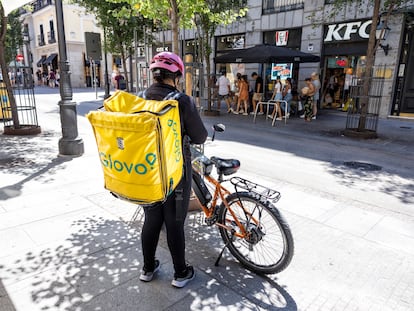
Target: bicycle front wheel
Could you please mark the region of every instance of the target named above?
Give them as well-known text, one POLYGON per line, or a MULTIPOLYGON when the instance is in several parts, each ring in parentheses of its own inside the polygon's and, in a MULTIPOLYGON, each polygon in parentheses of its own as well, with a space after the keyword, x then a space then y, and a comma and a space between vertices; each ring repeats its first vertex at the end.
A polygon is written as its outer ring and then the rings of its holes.
POLYGON ((220 207, 218 215, 219 231, 224 242, 234 257, 244 266, 255 273, 264 274, 270 274, 277 273, 285 269, 289 264, 292 258, 294 250, 294 244, 292 235, 289 227, 285 219, 275 207, 268 201, 261 201, 248 192, 232 193, 226 198, 229 206, 229 209, 222 203, 220 207))

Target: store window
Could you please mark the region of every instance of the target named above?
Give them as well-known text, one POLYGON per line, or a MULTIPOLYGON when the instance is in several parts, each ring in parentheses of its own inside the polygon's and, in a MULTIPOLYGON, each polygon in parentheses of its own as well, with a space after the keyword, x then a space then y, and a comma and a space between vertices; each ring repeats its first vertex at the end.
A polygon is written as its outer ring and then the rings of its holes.
POLYGON ((349 93, 350 87, 357 79, 362 77, 366 68, 366 56, 336 55, 338 56, 332 56, 326 57, 325 66, 325 77, 323 85, 323 92, 324 96, 323 101, 323 108, 338 108, 344 105, 349 98, 349 93))
POLYGON ((240 34, 236 35, 230 35, 226 36, 216 37, 216 42, 217 52, 224 52, 227 50, 238 49, 245 48, 245 35, 243 34, 240 34))
MULTIPOLYGON (((293 86, 292 94, 296 95, 297 91, 298 70, 299 70, 298 64, 288 63, 274 63, 270 64, 265 64, 265 98, 270 98, 273 92, 274 84, 277 78, 279 76, 283 85, 287 78, 291 78, 293 86)), ((294 29, 286 29, 264 32, 263 35, 263 40, 265 44, 275 45, 295 50, 300 50, 301 44, 302 28, 296 28, 294 29)))
POLYGON ((201 55, 201 47, 198 39, 191 39, 190 40, 186 40, 184 44, 184 55, 189 54, 193 55, 193 61, 200 62, 202 62, 201 55))
MULTIPOLYGON (((245 48, 245 34, 236 34, 232 35, 216 37, 216 55, 221 55, 219 54, 225 53, 230 50, 239 49, 245 48)), ((217 76, 221 72, 226 72, 226 75, 229 79, 231 83, 233 88, 237 73, 245 74, 245 64, 241 63, 235 64, 218 64, 216 70, 217 76)))

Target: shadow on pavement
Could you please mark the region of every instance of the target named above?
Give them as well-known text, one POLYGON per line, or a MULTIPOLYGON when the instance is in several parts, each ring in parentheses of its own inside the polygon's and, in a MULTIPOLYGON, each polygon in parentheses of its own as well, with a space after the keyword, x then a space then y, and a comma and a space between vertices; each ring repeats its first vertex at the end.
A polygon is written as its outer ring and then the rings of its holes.
MULTIPOLYGON (((197 225, 199 217, 190 215, 187 228, 188 236, 188 260, 195 265, 197 276, 186 288, 180 290, 171 287, 172 266, 165 239, 161 239, 157 255, 161 261, 161 268, 155 279, 150 283, 139 282, 142 256, 138 231, 122 222, 92 215, 71 223, 71 232, 65 240, 54 247, 42 248, 27 253, 6 266, 0 266, 0 272, 5 283, 13 281, 16 289, 25 287, 25 292, 31 293, 24 298, 20 293, 17 307, 24 307, 36 305, 36 309, 43 310, 152 310, 214 310, 218 308, 244 310, 257 310, 257 305, 266 310, 297 310, 296 303, 284 288, 269 278, 256 275, 244 269, 231 257, 222 258, 220 267, 214 267, 214 261, 222 244, 217 229, 197 225)), ((139 211, 130 223, 135 227, 143 220, 139 211)))
POLYGON ((54 176, 58 170, 65 168, 59 166, 63 163, 71 160, 71 157, 59 157, 57 154, 56 133, 50 132, 44 132, 35 136, 24 136, 2 135, 0 142, 0 168, 3 174, 7 174, 20 175, 23 179, 17 182, 4 186, 0 190, 0 200, 6 200, 20 195, 23 185, 32 180, 40 180, 45 184, 54 182, 53 174, 54 176))

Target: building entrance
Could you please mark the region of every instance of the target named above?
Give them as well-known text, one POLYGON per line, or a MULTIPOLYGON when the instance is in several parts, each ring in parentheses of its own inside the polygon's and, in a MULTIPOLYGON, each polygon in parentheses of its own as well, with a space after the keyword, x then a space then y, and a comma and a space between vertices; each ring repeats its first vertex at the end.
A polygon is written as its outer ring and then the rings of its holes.
POLYGON ((393 109, 393 114, 398 114, 401 116, 414 117, 414 79, 410 78, 414 76, 414 14, 411 14, 410 18, 408 18, 405 31, 404 44, 402 48, 401 58, 399 66, 395 97, 393 109))

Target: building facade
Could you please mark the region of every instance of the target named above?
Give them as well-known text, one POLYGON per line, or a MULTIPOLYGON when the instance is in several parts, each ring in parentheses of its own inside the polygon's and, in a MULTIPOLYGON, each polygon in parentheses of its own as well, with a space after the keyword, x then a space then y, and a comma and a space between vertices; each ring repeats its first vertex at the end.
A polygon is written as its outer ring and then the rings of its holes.
MULTIPOLYGON (((67 57, 70 64, 72 87, 89 87, 94 86, 94 81, 99 87, 103 79, 103 74, 101 71, 101 62, 102 58, 100 38, 103 38, 102 30, 97 24, 95 16, 86 13, 84 9, 74 4, 70 4, 65 1, 63 5, 65 37, 66 41, 67 57), (98 50, 98 54, 90 52, 98 50)), ((32 66, 34 72, 41 72, 45 82, 51 71, 59 72, 59 64, 58 37, 56 19, 56 10, 53 0, 38 0, 33 2, 33 11, 22 15, 26 41, 26 47, 24 52, 26 55, 27 65, 32 66)))
MULTIPOLYGON (((274 75, 279 69, 293 77, 298 89, 304 85, 304 79, 310 76, 313 71, 319 73, 322 84, 321 95, 322 107, 324 103, 324 97, 328 92, 329 80, 335 78, 337 84, 333 95, 334 109, 343 106, 347 103, 351 83, 361 77, 365 70, 369 33, 372 26, 373 1, 367 1, 361 6, 352 5, 346 7, 334 17, 329 16, 333 9, 332 0, 252 0, 248 2, 248 16, 230 25, 218 29, 215 36, 213 58, 234 49, 251 47, 260 44, 268 44, 277 45, 321 56, 321 63, 265 64, 216 64, 214 75, 225 69, 231 81, 238 72, 249 75, 254 71, 261 73, 266 81, 265 93, 271 94, 274 75)), ((378 42, 379 46, 376 51, 373 76, 383 79, 382 98, 379 113, 380 117, 397 116, 414 118, 414 82, 410 79, 414 74, 414 42, 413 38, 414 10, 414 1, 406 1, 401 7, 393 11, 389 16, 386 38, 378 42)), ((197 54, 194 49, 195 31, 188 30, 183 32, 182 54, 197 54)), ((163 45, 168 47, 171 34, 163 35, 163 45)), ((380 12, 382 24, 387 12, 380 12)))
MULTIPOLYGON (((372 26, 373 1, 367 0, 363 6, 350 5, 331 18, 333 0, 249 0, 247 16, 230 25, 217 28, 214 39, 212 59, 233 49, 246 48, 261 44, 268 44, 281 46, 320 56, 321 61, 316 63, 268 64, 215 64, 211 73, 205 73, 208 77, 225 69, 231 81, 238 72, 249 75, 254 71, 261 73, 266 82, 265 95, 270 95, 275 76, 281 74, 285 77, 292 76, 298 90, 304 85, 304 79, 310 76, 312 72, 318 72, 322 83, 321 96, 323 106, 328 89, 329 81, 334 77, 337 82, 333 95, 334 109, 346 104, 349 93, 349 86, 364 73, 366 61, 369 33, 372 26)), ((381 117, 396 116, 414 118, 414 82, 411 78, 414 74, 414 0, 409 0, 389 15, 387 37, 380 41, 375 55, 374 76, 384 79, 379 113, 381 117)), ((84 9, 72 4, 64 4, 64 16, 68 58, 71 66, 72 86, 77 87, 91 86, 92 77, 96 75, 99 85, 103 78, 100 68, 101 58, 89 62, 87 34, 97 34, 102 38, 102 31, 97 25, 95 17, 85 13, 84 9)), ((58 67, 58 53, 55 8, 52 0, 36 0, 34 12, 25 16, 25 27, 29 36, 28 47, 35 71, 39 69, 46 72, 58 67)), ((158 51, 171 50, 172 33, 166 30, 155 35, 156 41, 150 46, 142 47, 133 61, 136 65, 125 64, 125 68, 134 68, 133 80, 148 79, 148 61, 158 51)), ((203 63, 199 51, 197 33, 195 29, 181 30, 180 36, 182 57, 193 62, 203 63)), ((119 66, 110 56, 111 64, 107 67, 119 66)), ((388 12, 381 12, 381 22, 388 12)), ((140 82, 134 81, 136 88, 140 89, 140 82)))

